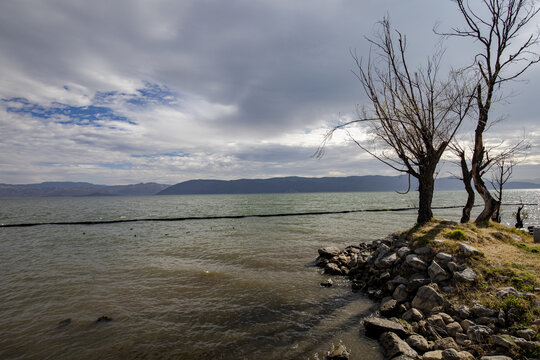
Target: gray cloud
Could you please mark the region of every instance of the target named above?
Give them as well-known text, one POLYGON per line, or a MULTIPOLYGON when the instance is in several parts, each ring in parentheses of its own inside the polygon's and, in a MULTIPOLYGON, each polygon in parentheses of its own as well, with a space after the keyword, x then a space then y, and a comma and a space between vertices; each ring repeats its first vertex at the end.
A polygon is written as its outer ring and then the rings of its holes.
MULTIPOLYGON (((373 34, 378 20, 389 13, 393 25, 408 36, 408 55, 413 63, 421 63, 433 52, 439 39, 431 30, 437 21, 443 29, 461 22, 452 1, 435 2, 431 0, 362 2, 349 0, 327 1, 211 1, 77 1, 73 0, 23 1, 0 2, 0 64, 3 74, 0 80, 0 99, 25 98, 31 103, 48 108, 54 103, 77 107, 101 105, 134 123, 100 127, 58 123, 56 118, 42 119, 0 108, 0 129, 5 139, 0 146, 0 162, 5 166, 0 181, 17 183, 44 180, 84 180, 85 174, 99 182, 120 183, 143 181, 175 182, 195 177, 231 178, 294 175, 363 174, 389 171, 343 140, 332 142, 326 157, 318 161, 310 158, 327 127, 336 124, 338 116, 354 116, 355 104, 365 101, 360 85, 351 72, 354 65, 348 50, 354 49, 363 57, 369 56, 369 45, 363 36, 373 34), (143 101, 138 106, 126 100, 138 97, 148 83, 169 90, 176 96, 171 102, 143 101), (190 154, 186 157, 132 157, 136 155, 166 154, 175 152, 190 154), (107 103, 99 103, 96 94, 116 92, 116 97, 107 103), (98 163, 134 164, 129 168, 101 168, 98 163)), ((525 75, 531 81, 512 83, 506 93, 517 94, 496 108, 500 115, 507 115, 509 120, 493 127, 493 138, 523 129, 534 132, 537 125, 535 101, 540 81, 540 69, 533 69, 525 75)), ((460 66, 471 62, 474 45, 450 40, 445 43, 447 47, 445 64, 460 66)), ((540 177, 539 165, 529 165, 524 177, 540 177)), ((538 133, 531 133, 531 139, 538 140, 538 133)))

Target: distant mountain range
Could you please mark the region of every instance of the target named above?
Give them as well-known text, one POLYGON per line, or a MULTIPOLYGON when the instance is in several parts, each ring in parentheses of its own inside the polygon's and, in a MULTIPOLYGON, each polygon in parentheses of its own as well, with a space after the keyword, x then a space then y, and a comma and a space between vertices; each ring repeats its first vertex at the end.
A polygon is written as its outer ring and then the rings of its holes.
MULTIPOLYGON (((372 175, 368 176, 332 177, 315 178, 297 177, 285 177, 265 179, 209 180, 189 180, 172 186, 155 183, 144 183, 129 185, 119 185, 113 186, 99 185, 83 182, 45 182, 37 184, 16 185, 6 184, 0 184, 0 198, 51 197, 59 197, 72 196, 76 197, 91 196, 129 196, 152 195, 183 195, 206 194, 242 194, 265 193, 295 193, 318 192, 366 192, 389 191, 405 191, 408 187, 408 180, 406 176, 385 176, 372 175)), ((463 185, 461 181, 454 178, 447 177, 436 180, 436 190, 463 190, 463 185)), ((506 184, 505 189, 529 189, 540 188, 540 184, 526 181, 515 181, 506 184)), ((417 182, 412 179, 411 190, 416 190, 417 182)))
POLYGON ((99 185, 83 182, 44 182, 37 184, 18 185, 4 184, 0 184, 0 198, 14 198, 37 197, 59 197, 72 196, 76 197, 89 196, 132 196, 153 195, 170 186, 156 183, 142 183, 130 185, 119 185, 113 186, 99 185))
MULTIPOLYGON (((318 178, 288 177, 264 179, 216 180, 191 180, 177 184, 160 191, 158 195, 217 194, 239 194, 262 193, 291 193, 314 192, 350 192, 405 191, 408 187, 408 176, 381 176, 373 175, 371 176, 329 177, 318 178)), ((436 190, 460 190, 464 188, 461 180, 448 177, 436 180, 436 190)), ((509 189, 540 188, 540 184, 525 182, 508 182, 504 188, 509 189)), ((415 190, 417 186, 415 179, 411 179, 411 189, 415 190)))

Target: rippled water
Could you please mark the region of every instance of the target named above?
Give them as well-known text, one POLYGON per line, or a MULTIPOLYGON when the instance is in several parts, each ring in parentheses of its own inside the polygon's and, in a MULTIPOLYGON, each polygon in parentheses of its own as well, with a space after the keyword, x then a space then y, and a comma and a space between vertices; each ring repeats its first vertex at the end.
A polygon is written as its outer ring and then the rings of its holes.
MULTIPOLYGON (((416 215, 414 211, 407 212, 359 213, 332 215, 185 221, 181 222, 144 222, 98 225, 51 225, 23 228, 0 228, 0 358, 5 359, 286 359, 313 359, 341 340, 352 350, 351 359, 382 359, 377 343, 365 338, 359 330, 359 321, 374 311, 373 304, 360 294, 352 293, 346 279, 336 278, 334 288, 323 288, 318 285, 325 277, 312 265, 318 247, 328 245, 344 246, 373 239, 413 225, 416 215), (95 322, 102 315, 112 317, 112 322, 95 322)), ((100 220, 171 217, 263 214, 414 206, 416 194, 400 195, 393 193, 341 193, 337 194, 275 194, 253 195, 14 199, 0 201, 0 223, 100 220)), ((505 202, 539 202, 540 191, 508 191, 505 202)), ((434 205, 460 205, 464 200, 464 194, 457 192, 441 192, 436 194, 434 205)), ((459 218, 460 209, 435 211, 436 216, 455 220, 459 218)), ((525 223, 540 223, 538 206, 527 206, 531 218, 525 223)), ((504 207, 503 221, 511 225, 513 207, 504 207)))

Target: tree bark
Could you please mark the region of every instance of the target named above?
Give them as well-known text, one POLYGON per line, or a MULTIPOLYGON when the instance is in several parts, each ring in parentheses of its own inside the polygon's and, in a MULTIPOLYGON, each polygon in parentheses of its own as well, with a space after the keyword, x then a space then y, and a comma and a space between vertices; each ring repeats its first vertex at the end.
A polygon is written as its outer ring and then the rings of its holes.
POLYGON ((429 222, 433 217, 432 208, 431 208, 434 190, 434 168, 433 171, 429 170, 425 171, 428 173, 420 173, 420 177, 418 178, 419 184, 419 207, 417 221, 418 224, 423 224, 429 222))
POLYGON ((466 191, 468 195, 466 203, 462 211, 462 216, 460 220, 461 223, 467 223, 470 219, 470 215, 475 199, 475 195, 474 190, 471 183, 472 181, 472 172, 468 168, 467 162, 465 158, 465 153, 461 151, 460 156, 460 160, 461 166, 464 185, 466 191))

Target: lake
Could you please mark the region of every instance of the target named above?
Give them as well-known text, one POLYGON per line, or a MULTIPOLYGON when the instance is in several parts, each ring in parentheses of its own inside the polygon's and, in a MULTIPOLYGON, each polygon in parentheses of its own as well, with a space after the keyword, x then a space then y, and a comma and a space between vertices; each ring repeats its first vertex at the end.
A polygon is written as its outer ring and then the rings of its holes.
MULTIPOLYGON (((333 245, 340 247, 372 240, 412 226, 416 218, 416 211, 398 212, 362 212, 342 214, 230 219, 140 222, 92 225, 52 225, 0 228, 0 359, 7 359, 317 359, 321 359, 332 344, 342 342, 352 351, 351 359, 382 359, 377 342, 363 336, 358 323, 376 310, 375 304, 361 294, 353 293, 346 278, 336 278, 334 287, 324 288, 318 284, 328 278, 312 265, 319 247, 333 245), (110 317, 112 321, 95 321, 102 316, 110 317)), ((202 217, 414 207, 417 194, 377 193, 318 193, 296 194, 115 197, 0 199, 0 224, 151 218, 202 217)), ((539 203, 540 190, 518 190, 505 192, 505 202, 539 203)), ((465 200, 465 192, 436 192, 433 206, 461 205, 465 200)), ((436 217, 459 221, 460 208, 434 211, 436 217)), ((526 206, 529 216, 524 224, 540 224, 540 212, 537 206, 526 206)), ((518 206, 504 206, 502 222, 513 226, 512 214, 518 206)))

